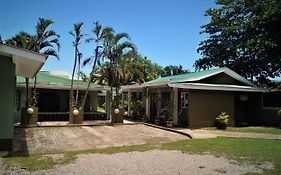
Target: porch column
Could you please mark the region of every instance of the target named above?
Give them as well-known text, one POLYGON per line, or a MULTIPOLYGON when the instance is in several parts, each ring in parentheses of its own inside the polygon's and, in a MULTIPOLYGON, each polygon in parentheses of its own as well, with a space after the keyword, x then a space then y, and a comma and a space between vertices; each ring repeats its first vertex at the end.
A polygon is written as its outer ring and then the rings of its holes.
POLYGON ((110 91, 106 91, 106 100, 105 98, 106 102, 106 107, 105 108, 107 116, 107 120, 110 120, 111 116, 110 118, 111 115, 111 113, 110 106, 111 106, 110 103, 111 99, 110 98, 110 91))
POLYGON ((150 119, 150 94, 147 94, 145 97, 145 105, 146 115, 147 119, 151 120, 150 119))
POLYGON ((132 94, 131 90, 128 90, 128 116, 132 116, 131 111, 132 95, 132 94))
POLYGON ((146 99, 145 96, 145 92, 143 90, 141 93, 142 98, 141 96, 142 102, 141 108, 142 107, 144 110, 145 106, 146 99))
POLYGON ((177 125, 178 123, 178 88, 173 88, 174 96, 173 94, 174 97, 174 99, 173 104, 174 102, 173 109, 173 116, 174 124, 177 125))
POLYGON ((121 106, 122 104, 122 109, 125 110, 124 103, 124 92, 122 92, 122 99, 121 106))
POLYGON ((161 89, 158 89, 157 92, 157 117, 161 116, 160 115, 161 109, 161 89))

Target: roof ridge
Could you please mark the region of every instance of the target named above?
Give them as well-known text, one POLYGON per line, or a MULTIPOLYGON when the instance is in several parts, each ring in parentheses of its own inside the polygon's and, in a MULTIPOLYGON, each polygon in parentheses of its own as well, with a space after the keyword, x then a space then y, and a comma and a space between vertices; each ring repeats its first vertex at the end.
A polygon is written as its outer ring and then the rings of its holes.
POLYGON ((211 69, 199 71, 197 72, 191 72, 183 74, 174 75, 162 77, 160 77, 156 79, 146 82, 146 83, 150 84, 148 83, 152 83, 156 81, 166 80, 177 79, 181 77, 182 77, 182 79, 186 78, 184 76, 195 74, 204 73, 202 72, 216 71, 220 71, 225 69, 223 68, 211 68, 211 69))

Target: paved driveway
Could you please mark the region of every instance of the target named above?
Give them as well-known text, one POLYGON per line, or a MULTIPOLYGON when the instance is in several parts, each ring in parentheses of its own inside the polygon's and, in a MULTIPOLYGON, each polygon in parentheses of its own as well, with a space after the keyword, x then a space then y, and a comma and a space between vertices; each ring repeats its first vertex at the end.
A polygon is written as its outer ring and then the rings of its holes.
POLYGON ((142 123, 137 125, 126 125, 104 126, 95 126, 91 127, 87 126, 75 127, 47 127, 29 128, 25 129, 21 128, 16 128, 15 131, 14 147, 14 151, 27 151, 30 153, 56 152, 60 151, 81 150, 86 149, 101 148, 117 146, 130 145, 134 144, 155 143, 188 139, 188 137, 182 135, 167 131, 143 125, 142 123))

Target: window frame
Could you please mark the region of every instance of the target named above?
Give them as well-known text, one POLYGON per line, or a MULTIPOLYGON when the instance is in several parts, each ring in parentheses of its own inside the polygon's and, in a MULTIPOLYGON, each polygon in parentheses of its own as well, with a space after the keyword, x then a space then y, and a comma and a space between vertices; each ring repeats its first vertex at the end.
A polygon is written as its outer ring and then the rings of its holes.
POLYGON ((180 95, 180 107, 185 109, 189 108, 189 92, 183 91, 182 91, 180 95), (183 95, 183 100, 182 98, 183 95))

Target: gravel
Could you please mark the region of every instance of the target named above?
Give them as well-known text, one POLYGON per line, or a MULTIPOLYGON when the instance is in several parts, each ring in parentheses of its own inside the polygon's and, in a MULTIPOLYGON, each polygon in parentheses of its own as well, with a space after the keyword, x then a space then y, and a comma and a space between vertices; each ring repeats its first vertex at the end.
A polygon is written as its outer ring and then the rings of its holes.
POLYGON ((263 163, 260 165, 253 165, 249 163, 242 163, 222 157, 216 157, 212 155, 187 154, 179 151, 171 151, 153 150, 151 151, 141 152, 119 153, 110 155, 102 154, 81 154, 73 163, 69 164, 49 170, 29 173, 25 171, 19 171, 9 172, 12 174, 17 174, 17 172, 21 174, 47 174, 51 175, 76 174, 83 175, 92 174, 109 175, 113 174, 124 175, 131 174, 138 175, 145 174, 149 175, 176 174, 189 174, 214 175, 229 174, 233 175, 240 174, 244 174, 250 172, 262 173, 264 169, 269 169, 274 167, 269 163, 263 163))

